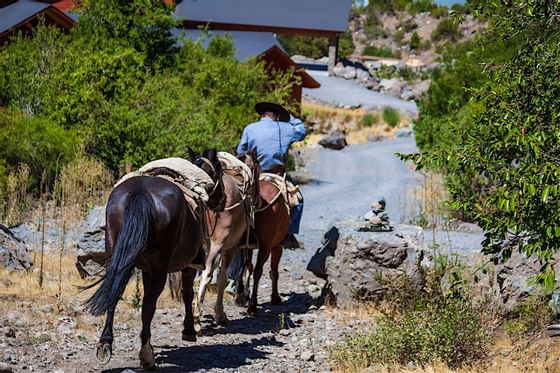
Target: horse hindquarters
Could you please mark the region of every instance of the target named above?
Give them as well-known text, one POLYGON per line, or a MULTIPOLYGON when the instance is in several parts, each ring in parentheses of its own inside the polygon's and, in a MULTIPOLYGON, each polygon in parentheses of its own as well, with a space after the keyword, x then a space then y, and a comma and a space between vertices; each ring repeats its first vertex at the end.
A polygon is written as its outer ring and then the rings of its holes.
POLYGON ((110 360, 113 338, 113 318, 116 306, 133 272, 137 256, 147 244, 149 238, 150 228, 154 220, 155 207, 151 197, 146 191, 140 190, 130 194, 125 198, 124 203, 115 205, 115 199, 109 199, 107 211, 107 235, 113 237, 117 236, 116 243, 112 249, 113 253, 109 261, 107 269, 101 285, 86 303, 86 309, 93 314, 98 316, 107 312, 107 318, 97 351, 97 356, 101 363, 106 363, 110 360), (120 224, 110 219, 120 220, 122 217, 122 225, 118 232, 112 230, 118 229, 120 224))

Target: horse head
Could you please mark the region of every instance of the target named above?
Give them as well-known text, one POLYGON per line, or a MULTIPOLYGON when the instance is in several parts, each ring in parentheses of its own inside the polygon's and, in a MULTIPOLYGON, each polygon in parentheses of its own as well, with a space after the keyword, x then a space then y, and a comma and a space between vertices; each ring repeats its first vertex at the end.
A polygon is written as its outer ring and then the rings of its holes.
POLYGON ((249 187, 249 193, 253 201, 257 203, 259 199, 259 179, 261 170, 260 165, 257 158, 257 151, 258 150, 254 149, 239 158, 241 160, 248 166, 252 173, 253 178, 253 182, 249 187))
POLYGON ((194 151, 189 146, 188 150, 191 162, 206 172, 212 179, 214 183, 214 188, 209 193, 208 207, 217 212, 223 211, 225 204, 226 198, 224 186, 222 178, 223 174, 223 170, 218 158, 217 153, 215 149, 207 149, 201 154, 194 151))

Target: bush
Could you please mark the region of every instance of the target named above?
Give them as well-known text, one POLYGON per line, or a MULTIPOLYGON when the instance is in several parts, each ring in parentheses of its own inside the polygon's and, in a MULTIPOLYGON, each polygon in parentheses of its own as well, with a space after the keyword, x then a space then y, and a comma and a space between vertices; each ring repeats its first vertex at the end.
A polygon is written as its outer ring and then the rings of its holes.
POLYGON ((452 42, 455 42, 459 40, 461 36, 461 31, 458 24, 451 19, 447 18, 439 22, 435 30, 433 31, 431 36, 434 41, 448 40, 452 42))
POLYGON ((395 52, 389 48, 384 47, 368 46, 364 49, 363 54, 369 56, 381 57, 396 58, 400 57, 400 54, 397 52, 395 52))
POLYGON ((399 112, 395 109, 391 107, 385 107, 383 111, 383 119, 386 124, 392 128, 396 127, 399 123, 401 118, 399 112))
POLYGON ((366 25, 364 29, 364 31, 368 39, 385 38, 389 37, 389 33, 381 26, 377 25, 366 25))
POLYGON ((460 268, 442 258, 433 268, 427 269, 419 267, 419 274, 424 276, 425 283, 423 288, 416 287, 409 276, 403 275, 393 278, 380 279, 386 289, 383 300, 377 307, 384 314, 376 320, 376 326, 373 332, 352 337, 334 348, 333 353, 336 360, 346 367, 366 367, 376 363, 391 364, 405 364, 411 361, 419 365, 436 362, 443 362, 452 367, 470 364, 483 358, 487 354, 490 338, 483 326, 482 316, 483 311, 472 298, 470 291, 465 285, 466 281, 459 276, 460 268))
POLYGON ((410 41, 409 42, 409 48, 412 50, 419 50, 420 48, 421 43, 421 39, 417 32, 414 32, 411 37, 410 41))
MULTIPOLYGON (((312 58, 317 59, 328 56, 329 41, 328 38, 320 37, 299 36, 287 35, 278 35, 279 42, 289 55, 301 55, 312 58)), ((354 50, 354 46, 351 33, 347 31, 340 35, 338 49, 339 56, 345 56, 353 54, 354 50)))
POLYGON ((401 29, 400 29, 396 31, 393 36, 393 40, 400 45, 402 43, 405 33, 405 31, 401 29))
POLYGON ((504 330, 509 336, 516 339, 531 334, 542 332, 548 324, 554 320, 554 311, 548 306, 549 298, 543 295, 536 294, 530 296, 526 299, 516 304, 513 309, 504 322, 504 330))
POLYGON ((366 113, 362 118, 362 125, 365 127, 370 127, 375 124, 379 122, 379 115, 376 113, 366 113))
POLYGON ((21 165, 28 165, 30 169, 30 182, 32 187, 37 187, 44 176, 46 181, 54 181, 57 171, 67 162, 73 158, 80 141, 76 132, 72 130, 67 130, 44 117, 39 116, 31 117, 25 114, 10 111, 6 112, 0 111, 0 158, 8 169, 15 170, 21 165))
POLYGON ((481 359, 486 354, 489 338, 481 327, 480 315, 471 305, 460 300, 451 299, 439 304, 429 304, 423 308, 406 313, 403 317, 384 316, 378 320, 375 332, 350 339, 341 347, 335 348, 335 358, 340 361, 352 362, 355 366, 369 366, 375 363, 390 363, 405 364, 411 361, 417 364, 423 364, 442 361, 451 367, 455 367, 481 359))

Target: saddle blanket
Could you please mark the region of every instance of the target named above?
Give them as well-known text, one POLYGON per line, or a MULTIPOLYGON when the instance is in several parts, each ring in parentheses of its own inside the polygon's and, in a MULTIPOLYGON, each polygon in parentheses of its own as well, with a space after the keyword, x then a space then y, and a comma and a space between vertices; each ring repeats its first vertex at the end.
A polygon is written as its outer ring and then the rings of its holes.
POLYGON ((285 176, 281 176, 276 174, 268 173, 261 173, 259 180, 264 181, 270 182, 276 186, 280 191, 289 208, 290 209, 296 206, 303 201, 303 196, 297 185, 295 185, 286 179, 285 176))
POLYGON ((116 186, 130 178, 138 176, 157 176, 166 178, 175 183, 180 187, 187 196, 195 200, 200 201, 207 202, 209 198, 208 193, 214 186, 214 182, 207 173, 186 159, 180 158, 166 158, 153 161, 148 163, 137 170, 124 175, 115 185, 116 186))

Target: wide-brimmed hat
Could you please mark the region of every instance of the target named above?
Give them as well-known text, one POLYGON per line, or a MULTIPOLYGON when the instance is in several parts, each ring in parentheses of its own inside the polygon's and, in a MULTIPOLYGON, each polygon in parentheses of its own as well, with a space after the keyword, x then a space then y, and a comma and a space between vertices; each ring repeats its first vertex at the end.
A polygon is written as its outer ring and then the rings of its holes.
POLYGON ((267 102, 260 102, 255 105, 255 110, 258 114, 262 115, 266 112, 272 112, 278 115, 280 121, 289 122, 290 118, 290 114, 289 111, 279 104, 267 102))

